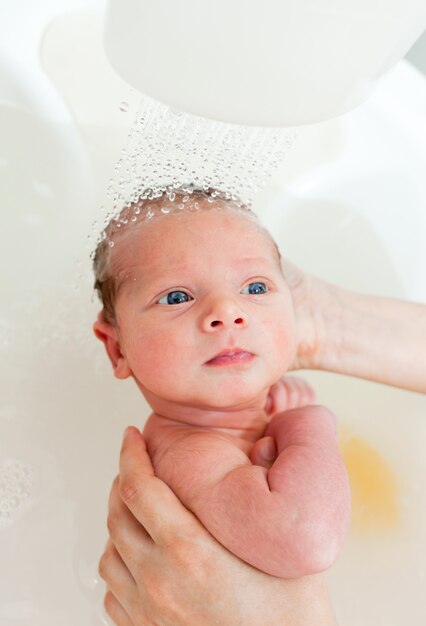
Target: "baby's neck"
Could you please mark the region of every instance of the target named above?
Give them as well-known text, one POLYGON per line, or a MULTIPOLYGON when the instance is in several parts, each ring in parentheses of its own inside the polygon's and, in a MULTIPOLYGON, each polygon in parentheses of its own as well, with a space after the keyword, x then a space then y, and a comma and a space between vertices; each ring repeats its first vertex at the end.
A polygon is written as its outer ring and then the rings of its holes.
POLYGON ((215 430, 228 433, 239 437, 244 435, 257 434, 263 431, 269 420, 265 407, 266 406, 267 392, 258 398, 239 406, 222 408, 202 408, 189 405, 183 405, 174 403, 157 398, 153 402, 151 398, 146 398, 153 409, 155 417, 171 424, 195 427, 208 430, 215 430))

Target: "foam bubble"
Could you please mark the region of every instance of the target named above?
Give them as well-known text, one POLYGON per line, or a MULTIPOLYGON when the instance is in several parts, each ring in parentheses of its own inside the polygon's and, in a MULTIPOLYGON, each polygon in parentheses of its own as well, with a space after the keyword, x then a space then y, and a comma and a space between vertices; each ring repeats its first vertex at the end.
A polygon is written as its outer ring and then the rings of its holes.
POLYGON ((28 503, 32 495, 35 481, 35 472, 32 466, 17 460, 8 460, 0 466, 0 528, 12 524, 15 519, 28 503))

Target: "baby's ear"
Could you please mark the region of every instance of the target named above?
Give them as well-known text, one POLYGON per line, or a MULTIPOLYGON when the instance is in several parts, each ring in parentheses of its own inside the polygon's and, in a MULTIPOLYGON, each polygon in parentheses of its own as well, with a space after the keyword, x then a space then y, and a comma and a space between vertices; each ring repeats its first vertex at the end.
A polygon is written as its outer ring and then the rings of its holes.
POLYGON ((116 328, 112 325, 104 321, 102 310, 98 315, 97 319, 93 326, 94 333, 99 340, 103 342, 107 353, 113 367, 115 377, 121 379, 128 378, 132 373, 126 358, 121 351, 116 328))

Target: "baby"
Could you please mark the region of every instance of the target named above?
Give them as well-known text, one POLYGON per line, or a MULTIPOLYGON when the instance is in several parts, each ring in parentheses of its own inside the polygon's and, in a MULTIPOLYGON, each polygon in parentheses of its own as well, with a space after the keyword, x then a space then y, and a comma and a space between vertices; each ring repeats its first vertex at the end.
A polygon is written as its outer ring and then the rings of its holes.
POLYGON ((322 572, 334 562, 342 549, 350 513, 350 496, 347 476, 337 443, 335 418, 327 408, 310 404, 315 397, 308 386, 284 375, 293 360, 296 347, 296 326, 291 296, 282 272, 279 251, 272 238, 250 210, 223 198, 218 192, 176 191, 173 203, 167 195, 133 204, 107 226, 105 239, 98 245, 94 261, 97 289, 104 306, 94 326, 94 333, 104 344, 117 379, 132 376, 152 409, 143 431, 155 472, 220 543, 246 562, 273 576, 292 578, 322 572), (268 469, 252 463, 254 447, 265 437, 276 445, 276 460, 268 469), (296 392, 297 401, 288 400, 296 392))

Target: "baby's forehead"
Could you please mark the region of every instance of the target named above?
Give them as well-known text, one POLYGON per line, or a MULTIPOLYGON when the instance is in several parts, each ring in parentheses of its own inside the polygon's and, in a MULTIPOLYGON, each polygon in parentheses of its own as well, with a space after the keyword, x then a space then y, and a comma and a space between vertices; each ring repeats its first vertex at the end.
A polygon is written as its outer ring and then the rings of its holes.
POLYGON ((213 207, 208 211, 198 211, 194 213, 185 213, 170 215, 159 214, 148 222, 128 223, 116 239, 112 254, 112 262, 116 273, 128 272, 140 262, 151 265, 164 258, 177 259, 176 254, 190 258, 203 252, 204 245, 216 244, 215 250, 219 256, 221 250, 227 249, 237 256, 240 252, 246 256, 248 251, 253 252, 252 256, 261 255, 266 258, 270 256, 279 263, 280 255, 277 247, 269 232, 264 228, 253 214, 246 214, 236 211, 213 207))

